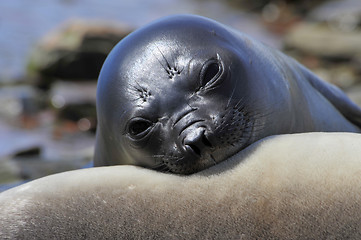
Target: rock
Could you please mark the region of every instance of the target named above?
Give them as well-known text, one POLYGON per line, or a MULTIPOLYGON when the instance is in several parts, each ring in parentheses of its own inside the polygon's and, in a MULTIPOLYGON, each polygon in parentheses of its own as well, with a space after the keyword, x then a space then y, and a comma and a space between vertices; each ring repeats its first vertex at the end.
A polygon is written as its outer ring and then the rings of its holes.
POLYGON ((271 3, 280 4, 287 4, 294 12, 298 13, 302 13, 306 12, 325 1, 325 0, 304 1, 300 0, 291 0, 281 1, 259 0, 251 1, 243 0, 226 0, 225 2, 229 4, 233 7, 236 7, 241 9, 245 11, 262 11, 264 7, 271 3))
POLYGON ((25 130, 15 128, 7 125, 1 122, 0 125, 0 159, 4 157, 11 156, 27 151, 31 149, 40 149, 46 140, 44 139, 45 135, 41 132, 25 130))
POLYGON ((321 57, 337 59, 351 59, 360 54, 361 54, 361 30, 358 29, 350 32, 344 32, 333 29, 327 24, 317 23, 309 23, 305 22, 297 25, 288 32, 285 37, 285 42, 286 48, 293 48, 305 53, 321 57))
POLYGON ((361 84, 359 84, 355 86, 346 91, 347 95, 349 96, 351 100, 355 102, 357 105, 361 107, 361 84))
POLYGON ((129 28, 119 24, 102 22, 96 21, 74 20, 63 25, 59 28, 44 37, 35 48, 30 56, 28 63, 28 71, 31 76, 40 78, 40 85, 49 85, 51 81, 58 78, 66 80, 82 80, 97 79, 101 67, 107 55, 114 46, 119 41, 130 32, 129 28))
POLYGON ((352 31, 358 27, 361 21, 361 0, 335 0, 333 1, 328 1, 318 7, 314 9, 309 13, 308 18, 314 21, 323 22, 327 22, 330 26, 332 28, 345 32, 352 31))
POLYGON ((88 163, 92 161, 94 149, 94 135, 82 132, 77 129, 77 132, 67 133, 62 132, 62 138, 54 138, 51 127, 33 130, 27 130, 19 129, 0 123, 0 192, 12 185, 2 185, 9 183, 15 183, 24 180, 30 180, 59 172, 72 170, 81 168, 88 163))
POLYGON ((357 54, 359 55, 355 56, 350 63, 350 67, 351 65, 360 76, 360 81, 361 79, 361 54, 357 54))
POLYGON ((290 5, 283 1, 275 2, 271 2, 264 6, 262 10, 261 16, 264 21, 264 23, 271 31, 281 35, 285 33, 288 29, 293 27, 293 25, 300 21, 301 17, 297 14, 294 13, 294 10, 299 8, 294 8, 290 7, 290 5))
MULTIPOLYGON (((57 115, 60 120, 69 120, 78 124, 77 129, 83 131, 89 131, 87 130, 95 131, 97 121, 96 120, 96 109, 95 105, 96 97, 96 82, 80 82, 76 83, 72 82, 56 82, 52 87, 50 93, 50 100, 52 105, 57 111, 57 115)), ((61 133, 62 131, 65 129, 61 129, 61 133)))
POLYGON ((63 132, 61 138, 55 138, 53 134, 53 130, 52 126, 48 126, 32 130, 25 130, 6 125, 0 121, 0 160, 4 158, 8 158, 37 159, 43 161, 55 162, 60 161, 64 161, 81 162, 81 166, 84 162, 92 159, 95 138, 93 134, 91 134, 78 130, 71 132, 63 132))
POLYGON ((57 173, 79 169, 83 167, 88 162, 84 160, 80 161, 76 161, 66 160, 53 162, 47 161, 42 160, 38 158, 33 158, 19 159, 19 158, 12 161, 16 163, 19 174, 23 180, 31 180, 57 173))
POLYGON ((360 76, 358 76, 354 69, 347 64, 334 64, 330 66, 324 66, 321 68, 316 68, 311 70, 317 75, 324 80, 333 84, 341 88, 342 89, 347 89, 352 87, 356 84, 360 83, 360 76))
POLYGON ((67 105, 91 103, 95 104, 96 98, 96 89, 97 85, 96 82, 68 82, 60 81, 55 83, 54 83, 50 90, 50 96, 51 104, 56 108, 61 108, 67 105))
POLYGON ((44 107, 45 103, 45 98, 43 94, 39 91, 33 87, 28 85, 19 85, 17 86, 5 86, 0 89, 0 117, 5 120, 21 125, 26 124, 21 120, 29 119, 33 117, 44 107))
POLYGON ((41 151, 40 147, 32 147, 34 148, 25 149, 16 153, 14 157, 26 157, 39 156, 41 152, 41 151))
POLYGON ((20 170, 16 163, 7 158, 0 158, 0 185, 3 184, 11 183, 13 182, 22 180, 20 176, 20 170))

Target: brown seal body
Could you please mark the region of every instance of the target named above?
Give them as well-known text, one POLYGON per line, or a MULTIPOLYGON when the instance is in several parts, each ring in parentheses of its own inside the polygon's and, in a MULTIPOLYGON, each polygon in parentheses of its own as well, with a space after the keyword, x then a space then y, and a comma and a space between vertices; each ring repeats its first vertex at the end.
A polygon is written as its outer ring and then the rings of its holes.
POLYGON ((342 133, 305 133, 277 136, 273 136, 253 145, 229 159, 204 171, 187 176, 162 173, 133 166, 116 166, 86 169, 57 174, 28 183, 0 194, 0 239, 188 239, 361 239, 361 138, 360 134, 342 133))
POLYGON ((322 81, 300 64, 276 50, 270 48, 244 34, 238 32, 212 20, 196 16, 182 15, 159 20, 134 32, 121 41, 112 51, 103 65, 98 84, 97 100, 98 128, 95 155, 95 166, 129 164, 182 174, 194 173, 221 162, 254 142, 267 136, 279 134, 320 131, 327 132, 360 132, 361 120, 361 109, 350 101, 344 93, 334 86, 322 81))

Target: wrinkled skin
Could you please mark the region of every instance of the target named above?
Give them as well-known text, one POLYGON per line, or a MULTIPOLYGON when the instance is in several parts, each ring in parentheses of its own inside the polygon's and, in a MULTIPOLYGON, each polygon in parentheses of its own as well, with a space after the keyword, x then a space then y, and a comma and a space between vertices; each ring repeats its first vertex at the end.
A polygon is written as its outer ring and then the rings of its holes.
POLYGON ((353 103, 337 88, 320 80, 300 64, 285 55, 258 42, 245 35, 209 19, 195 16, 181 15, 159 20, 134 32, 121 41, 111 52, 104 64, 99 77, 97 96, 98 131, 95 153, 95 166, 126 164, 138 165, 154 169, 182 174, 189 174, 202 170, 218 163, 233 155, 252 143, 267 136, 278 134, 317 131, 333 131, 360 132, 361 120, 361 110, 353 103))

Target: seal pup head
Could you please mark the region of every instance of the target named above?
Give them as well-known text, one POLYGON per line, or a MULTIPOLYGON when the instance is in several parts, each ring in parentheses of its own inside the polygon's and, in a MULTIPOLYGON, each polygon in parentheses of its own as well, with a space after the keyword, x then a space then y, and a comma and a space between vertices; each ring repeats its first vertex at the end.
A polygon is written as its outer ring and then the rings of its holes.
POLYGON ((243 52, 239 42, 229 29, 220 24, 205 18, 185 15, 173 17, 158 21, 134 32, 121 41, 112 51, 104 64, 98 81, 97 100, 97 111, 99 120, 95 158, 95 165, 133 164, 181 174, 190 174, 214 165, 241 150, 254 140, 257 126, 262 119, 257 109, 257 102, 253 101, 252 107, 246 102, 252 102, 250 91, 252 82, 243 80, 242 76, 247 77, 241 62, 249 61, 243 58, 248 55, 243 52))
POLYGON ((271 134, 289 132, 287 128, 288 118, 283 123, 281 117, 276 121, 266 116, 271 111, 266 107, 272 105, 272 113, 278 116, 285 116, 290 108, 288 85, 285 80, 280 83, 274 81, 284 78, 281 71, 277 71, 272 59, 267 59, 267 53, 257 54, 257 49, 263 46, 248 37, 214 21, 199 16, 180 15, 159 20, 132 33, 122 40, 110 53, 103 66, 98 80, 97 101, 98 127, 94 166, 124 164, 133 164, 164 171, 182 174, 189 174, 205 169, 226 159, 255 141, 271 134), (267 125, 267 130, 261 129, 267 125))

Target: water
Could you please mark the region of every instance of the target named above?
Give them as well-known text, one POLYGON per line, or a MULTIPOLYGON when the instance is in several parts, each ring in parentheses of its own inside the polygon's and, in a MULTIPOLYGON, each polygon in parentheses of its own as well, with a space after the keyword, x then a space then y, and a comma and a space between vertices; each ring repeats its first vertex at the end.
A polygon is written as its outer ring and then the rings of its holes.
POLYGON ((133 27, 138 27, 160 17, 172 14, 189 13, 201 15, 212 18, 240 29, 245 32, 269 43, 269 44, 277 47, 277 39, 267 33, 253 16, 233 10, 223 5, 221 1, 169 0, 105 0, 101 1, 97 0, 0 0, 0 81, 12 81, 17 78, 21 78, 25 72, 26 59, 34 44, 45 34, 67 20, 72 19, 97 19, 121 22, 129 25, 133 27))

